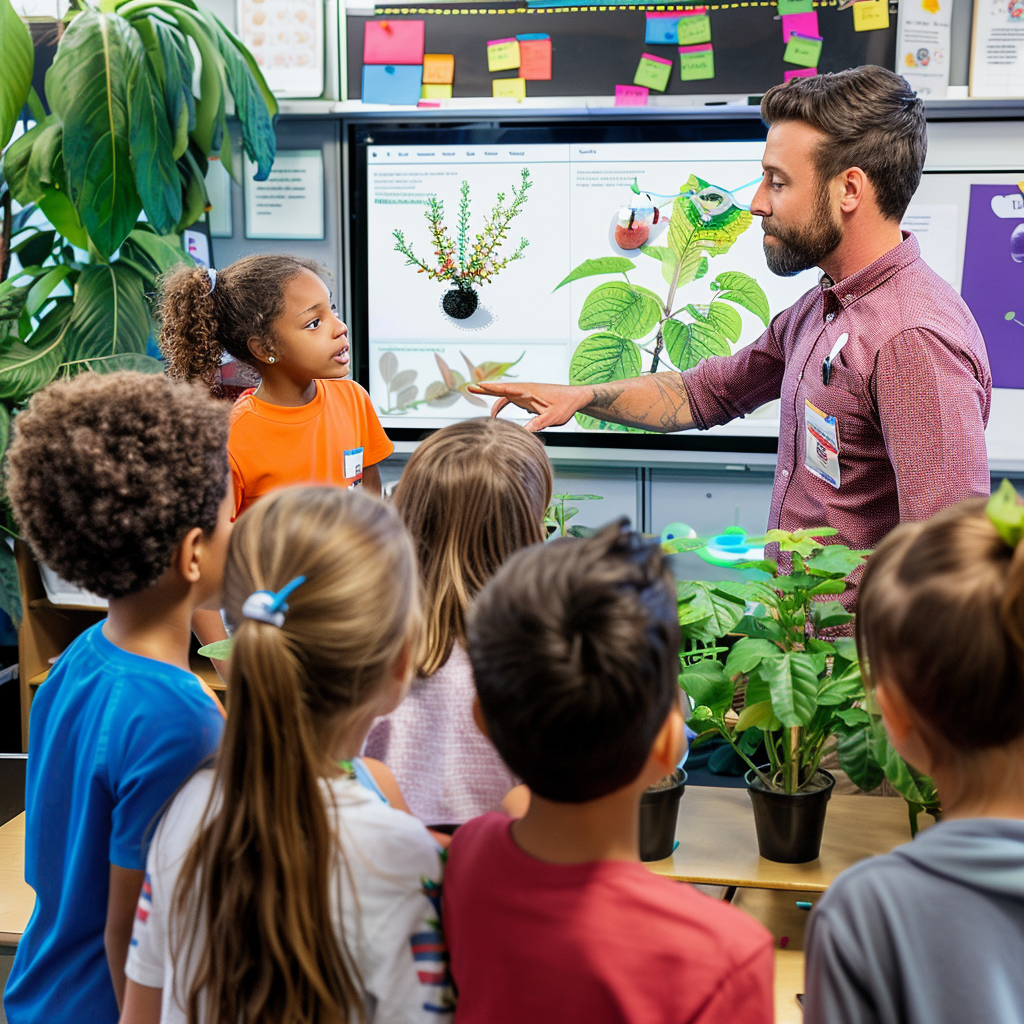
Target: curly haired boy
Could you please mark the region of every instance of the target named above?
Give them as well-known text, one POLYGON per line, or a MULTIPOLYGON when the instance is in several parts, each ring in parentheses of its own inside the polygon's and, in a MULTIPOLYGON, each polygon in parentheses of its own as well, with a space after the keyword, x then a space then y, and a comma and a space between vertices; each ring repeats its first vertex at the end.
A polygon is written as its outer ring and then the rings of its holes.
POLYGON ((216 747, 222 730, 223 709, 188 666, 191 619, 197 608, 217 607, 232 513, 226 450, 229 411, 200 387, 127 371, 106 376, 87 374, 47 386, 16 419, 8 459, 7 486, 18 524, 33 553, 62 577, 109 600, 108 617, 82 634, 60 657, 35 697, 31 712, 26 801, 25 877, 36 893, 35 910, 19 947, 6 990, 5 1007, 10 1024, 34 1021, 116 1024, 124 983, 124 965, 144 874, 147 843, 157 816, 178 787, 216 747))

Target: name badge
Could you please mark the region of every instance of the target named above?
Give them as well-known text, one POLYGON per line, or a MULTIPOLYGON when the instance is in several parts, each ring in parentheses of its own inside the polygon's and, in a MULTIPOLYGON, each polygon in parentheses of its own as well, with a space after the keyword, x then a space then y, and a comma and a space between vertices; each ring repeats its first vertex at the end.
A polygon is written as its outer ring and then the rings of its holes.
POLYGON ((827 415, 805 399, 805 468, 815 476, 837 489, 840 487, 839 444, 838 424, 835 417, 827 415))
POLYGON ((361 482, 363 473, 363 459, 364 449, 361 447, 344 451, 343 455, 344 461, 344 474, 346 479, 354 481, 350 484, 350 487, 358 486, 361 482))

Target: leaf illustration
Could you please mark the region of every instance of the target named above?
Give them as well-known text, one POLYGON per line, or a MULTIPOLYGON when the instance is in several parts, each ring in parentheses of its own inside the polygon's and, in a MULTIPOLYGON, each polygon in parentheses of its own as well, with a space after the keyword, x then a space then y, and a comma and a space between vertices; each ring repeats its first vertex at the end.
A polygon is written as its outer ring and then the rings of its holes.
POLYGON ((430 406, 436 408, 445 408, 455 404, 459 398, 458 392, 450 389, 442 382, 436 381, 427 386, 425 393, 425 399, 430 406))
POLYGON ((711 326, 698 322, 690 324, 685 324, 670 318, 663 326, 663 337, 667 354, 677 369, 684 370, 692 368, 709 356, 728 356, 732 352, 727 339, 711 326))
POLYGON ((742 320, 736 310, 722 302, 713 302, 709 305, 696 306, 692 304, 685 306, 686 310, 694 319, 711 326, 732 343, 738 343, 742 330, 742 320))
POLYGON ((480 364, 476 369, 478 381, 491 381, 500 379, 508 375, 508 370, 515 366, 521 361, 525 354, 525 351, 519 358, 511 362, 500 362, 486 361, 480 364))
POLYGON ((411 405, 417 398, 419 389, 415 386, 410 386, 398 391, 396 398, 396 405, 400 407, 411 405))
POLYGON ((392 352, 384 352, 379 359, 378 367, 382 378, 386 384, 390 384, 391 381, 398 372, 399 363, 396 355, 392 352))
POLYGON ((603 332, 586 337, 573 353, 569 371, 569 382, 574 385, 607 383, 611 381, 639 376, 641 369, 641 359, 639 347, 631 340, 609 332, 603 332))
POLYGON ((416 370, 408 369, 395 374, 388 383, 389 390, 399 392, 407 388, 414 383, 418 375, 416 370))
POLYGON ((469 385, 464 383, 458 390, 461 395, 471 404, 480 407, 487 408, 488 403, 476 395, 469 393, 467 389, 469 385))
POLYGON ((634 340, 642 338, 652 330, 661 315, 661 306, 658 296, 646 289, 623 282, 614 281, 600 285, 593 290, 585 301, 579 317, 579 325, 581 329, 607 328, 617 334, 634 340))
POLYGON ((446 387, 450 390, 456 390, 458 386, 456 382, 456 376, 439 353, 435 353, 435 359, 437 363, 446 387))
POLYGON ((737 271, 727 271, 720 274, 711 283, 712 290, 718 291, 718 299, 734 302, 758 316, 766 327, 769 325, 770 313, 768 301, 759 284, 747 274, 737 271))
POLYGON ((571 282, 584 277, 605 274, 627 272, 635 268, 633 261, 624 257, 607 257, 599 259, 585 261, 575 269, 555 287, 554 291, 571 282))

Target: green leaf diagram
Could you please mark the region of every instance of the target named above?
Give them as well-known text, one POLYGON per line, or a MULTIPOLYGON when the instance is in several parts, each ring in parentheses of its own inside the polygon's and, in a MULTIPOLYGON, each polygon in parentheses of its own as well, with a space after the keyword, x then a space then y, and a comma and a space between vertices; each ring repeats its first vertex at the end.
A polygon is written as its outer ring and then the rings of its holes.
POLYGON ((661 308, 658 296, 646 289, 623 282, 614 281, 600 285, 591 292, 584 304, 579 319, 580 328, 586 330, 598 328, 606 328, 618 335, 635 340, 641 339, 651 331, 661 316, 661 308))
POLYGON ((685 308, 687 313, 697 322, 710 326, 730 342, 735 344, 739 341, 742 329, 742 320, 736 310, 722 302, 713 302, 708 305, 700 305, 688 304, 685 308))
POLYGON ((699 322, 684 324, 676 320, 667 320, 664 326, 663 335, 666 352, 674 365, 681 371, 695 366, 704 359, 712 355, 727 356, 731 351, 728 341, 724 336, 710 326, 699 322))
POLYGON ((573 354, 569 371, 570 383, 576 385, 602 383, 637 376, 641 373, 640 350, 633 341, 610 332, 603 332, 590 336, 582 341, 573 354))
POLYGON ((760 318, 766 328, 769 324, 770 312, 767 298, 760 286, 751 276, 738 271, 727 271, 718 275, 711 283, 711 288, 719 293, 717 297, 738 304, 760 318))
POLYGON ((624 273, 634 269, 634 264, 632 260, 624 257, 606 257, 601 259, 587 260, 576 268, 552 290, 556 291, 567 284, 584 277, 612 273, 624 273))

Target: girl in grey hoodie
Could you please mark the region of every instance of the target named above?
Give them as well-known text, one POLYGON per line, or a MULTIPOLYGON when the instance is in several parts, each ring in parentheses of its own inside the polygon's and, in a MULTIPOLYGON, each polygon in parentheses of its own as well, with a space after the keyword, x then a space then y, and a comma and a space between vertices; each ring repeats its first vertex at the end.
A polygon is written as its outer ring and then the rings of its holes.
POLYGON ((1024 542, 1024 509, 1008 484, 992 500, 970 499, 923 522, 902 524, 884 540, 869 561, 860 589, 857 628, 860 656, 892 744, 908 763, 932 776, 941 798, 944 819, 888 855, 872 858, 843 873, 816 906, 808 926, 805 1024, 1021 1024, 1024 1020, 1024 542))

